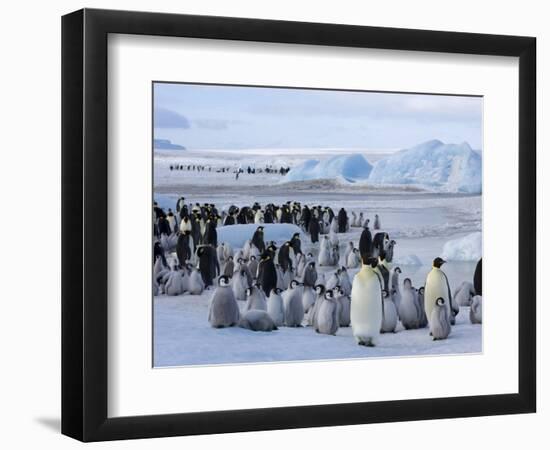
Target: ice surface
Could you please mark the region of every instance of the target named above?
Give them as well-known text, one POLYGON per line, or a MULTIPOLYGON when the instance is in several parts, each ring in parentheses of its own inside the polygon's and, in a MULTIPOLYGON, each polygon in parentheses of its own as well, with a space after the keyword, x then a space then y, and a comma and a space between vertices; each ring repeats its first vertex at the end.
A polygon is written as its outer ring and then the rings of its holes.
POLYGON ((445 243, 442 254, 443 258, 450 261, 476 261, 480 259, 482 255, 482 232, 474 232, 462 238, 451 240, 445 243))
POLYGON ((482 167, 480 154, 476 152, 465 142, 461 144, 445 144, 437 140, 432 140, 408 149, 403 150, 378 161, 373 168, 369 178, 369 183, 390 184, 415 184, 450 192, 480 193, 482 182, 482 167))
POLYGON ((350 154, 348 155, 336 155, 326 159, 321 160, 315 159, 309 159, 291 169, 289 173, 284 177, 283 182, 299 181, 317 179, 332 179, 336 178, 351 181, 358 179, 367 179, 372 170, 372 166, 362 154, 350 154))
POLYGON ((421 266, 422 262, 418 256, 414 254, 410 254, 403 256, 394 258, 393 261, 394 265, 413 266, 421 266))
POLYGON ((154 139, 154 148, 156 149, 171 150, 185 150, 185 147, 178 144, 173 144, 170 140, 166 139, 154 139))
MULTIPOLYGON (((237 225, 222 226, 217 228, 218 240, 219 244, 223 242, 228 243, 234 248, 240 248, 244 246, 245 242, 251 238, 260 224, 235 224, 237 225)), ((261 224, 264 228, 264 242, 274 241, 279 245, 291 239, 296 232, 302 234, 302 230, 297 226, 293 224, 261 224)))

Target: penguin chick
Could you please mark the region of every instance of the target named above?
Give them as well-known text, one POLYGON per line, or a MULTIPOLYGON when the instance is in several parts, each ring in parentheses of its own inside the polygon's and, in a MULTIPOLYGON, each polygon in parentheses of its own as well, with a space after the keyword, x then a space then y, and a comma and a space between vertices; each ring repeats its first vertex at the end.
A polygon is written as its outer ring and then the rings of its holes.
POLYGON ((431 313, 430 324, 430 329, 433 340, 441 340, 446 339, 449 335, 451 331, 451 326, 448 314, 449 314, 443 298, 439 297, 436 301, 431 313))
POLYGON ((278 329, 275 323, 270 315, 266 311, 260 310, 248 310, 240 320, 238 324, 239 327, 253 331, 260 331, 269 332, 278 329))
POLYGON ((239 309, 232 290, 230 286, 230 282, 228 277, 222 275, 218 281, 218 286, 215 290, 209 306, 208 320, 211 326, 215 328, 231 327, 237 324, 240 316, 239 309))
POLYGON ((477 295, 473 297, 472 303, 470 307, 470 322, 473 324, 481 324, 482 322, 482 297, 479 295, 477 295))

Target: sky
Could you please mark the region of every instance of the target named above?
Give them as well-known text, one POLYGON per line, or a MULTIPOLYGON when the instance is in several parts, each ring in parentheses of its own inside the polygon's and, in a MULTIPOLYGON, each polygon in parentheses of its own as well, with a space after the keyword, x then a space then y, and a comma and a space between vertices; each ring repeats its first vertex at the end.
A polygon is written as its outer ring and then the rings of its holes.
POLYGON ((460 143, 467 141, 473 149, 482 149, 482 97, 476 97, 323 90, 230 86, 154 83, 154 139, 166 139, 190 149, 299 148, 386 149, 408 148, 431 139, 438 139, 446 143, 460 143))

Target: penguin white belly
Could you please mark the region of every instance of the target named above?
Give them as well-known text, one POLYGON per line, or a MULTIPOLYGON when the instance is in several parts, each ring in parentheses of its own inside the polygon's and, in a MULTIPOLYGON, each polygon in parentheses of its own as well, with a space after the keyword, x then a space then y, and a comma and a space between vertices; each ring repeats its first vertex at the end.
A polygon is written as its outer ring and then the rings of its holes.
POLYGON ((450 317, 450 304, 449 293, 446 276, 440 269, 434 268, 428 273, 426 281, 424 298, 426 315, 430 320, 437 298, 442 297, 445 301, 445 306, 450 317))
POLYGON ((267 300, 267 312, 274 322, 276 326, 281 326, 284 322, 284 314, 283 301, 280 295, 271 295, 267 300))
POLYGON ((375 272, 371 269, 365 266, 361 270, 354 278, 352 286, 350 316, 353 334, 357 341, 366 343, 371 342, 379 336, 382 322, 382 303, 380 282, 375 272))

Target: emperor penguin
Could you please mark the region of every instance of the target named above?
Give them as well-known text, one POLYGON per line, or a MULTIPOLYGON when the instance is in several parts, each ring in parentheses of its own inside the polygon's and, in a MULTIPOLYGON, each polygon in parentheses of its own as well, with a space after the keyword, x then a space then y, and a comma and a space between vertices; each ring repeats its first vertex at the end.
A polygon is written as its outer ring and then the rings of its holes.
POLYGON ((418 302, 420 309, 419 329, 420 328, 424 328, 428 326, 428 320, 426 315, 425 308, 424 296, 425 290, 424 286, 421 286, 418 290, 417 294, 418 302))
POLYGON ((372 254, 372 236, 368 226, 368 218, 364 224, 364 228, 361 234, 359 242, 359 249, 361 260, 364 263, 372 254))
POLYGON ((277 287, 277 273, 273 258, 268 252, 264 252, 258 268, 258 281, 267 296, 268 296, 272 289, 277 287))
POLYGON ((320 247, 320 251, 318 257, 318 262, 319 266, 327 266, 331 265, 332 261, 330 242, 328 236, 323 236, 325 237, 321 240, 320 247))
POLYGON ((351 301, 349 297, 340 286, 337 286, 334 291, 336 300, 339 304, 339 327, 350 327, 350 315, 351 301))
POLYGON ((239 321, 240 314, 238 305, 236 301, 232 290, 229 284, 229 278, 222 274, 218 281, 218 286, 214 292, 213 296, 210 302, 208 317, 208 320, 211 326, 215 328, 230 327, 236 325, 239 321))
POLYGON ((175 296, 183 294, 185 289, 184 280, 184 274, 179 270, 172 270, 168 275, 167 279, 165 283, 165 294, 171 296, 175 296))
POLYGON ((315 266, 315 262, 311 261, 305 268, 303 273, 303 277, 302 278, 304 286, 313 287, 315 286, 318 276, 315 266))
POLYGON ((276 326, 282 326, 284 323, 284 309, 283 300, 280 294, 282 291, 278 288, 272 289, 268 298, 267 299, 267 312, 270 316, 276 326))
POLYGON ((234 272, 235 265, 232 256, 229 256, 225 261, 223 272, 223 274, 229 277, 232 277, 234 272))
POLYGON ((357 216, 355 212, 353 211, 351 211, 351 217, 352 215, 350 222, 350 226, 352 227, 356 227, 357 225, 357 216))
POLYGON ((385 289, 383 292, 383 305, 384 311, 383 320, 381 328, 381 333, 395 333, 396 328, 398 320, 397 310, 395 305, 391 297, 385 289))
POLYGON ((317 318, 314 330, 321 334, 335 335, 339 327, 339 304, 335 299, 332 290, 326 290, 325 295, 325 300, 320 307, 317 314, 317 318))
POLYGON ((342 258, 340 262, 340 265, 347 265, 348 258, 350 254, 353 250, 354 249, 354 245, 352 241, 350 241, 345 247, 345 249, 342 258))
POLYGON ((320 225, 319 220, 314 217, 312 217, 309 224, 309 229, 308 229, 312 243, 315 243, 319 241, 320 225))
POLYGON ((381 222, 378 214, 375 214, 375 217, 373 227, 374 230, 378 230, 381 229, 381 222))
POLYGON ((335 288, 335 287, 339 285, 339 275, 338 271, 336 271, 332 273, 332 274, 326 282, 325 285, 326 290, 331 290, 335 288))
POLYGON ((251 241, 254 246, 258 249, 261 254, 265 251, 264 232, 264 228, 263 226, 259 226, 254 233, 251 241))
POLYGON ((248 266, 249 271, 253 279, 257 279, 258 273, 258 269, 259 263, 256 256, 255 255, 251 255, 249 259, 248 266))
POLYGON ((473 297, 472 302, 470 308, 470 322, 473 324, 481 324, 482 322, 482 297, 479 295, 477 295, 473 297))
POLYGON ((446 339, 449 335, 451 331, 451 326, 449 318, 449 308, 444 304, 447 303, 443 297, 438 297, 435 302, 431 311, 430 320, 430 332, 433 340, 439 340, 446 339))
POLYGON ((308 325, 315 327, 317 318, 318 311, 321 305, 324 300, 324 295, 326 290, 324 284, 317 284, 315 287, 315 292, 316 296, 315 301, 313 305, 310 310, 308 317, 308 325))
POLYGON ((280 248, 278 254, 278 262, 284 272, 293 270, 293 266, 292 262, 291 255, 292 246, 290 241, 286 241, 280 248))
POLYGON ((349 253, 347 258, 346 260, 346 264, 347 268, 352 269, 353 269, 357 268, 361 266, 361 258, 359 253, 359 249, 353 248, 351 252, 349 253))
POLYGON ((267 311, 267 304, 266 297, 263 291, 259 285, 255 285, 247 289, 246 293, 247 299, 246 307, 244 308, 248 311, 253 309, 267 311))
POLYGON ((473 298, 476 294, 473 283, 465 281, 454 291, 453 299, 453 303, 459 306, 470 306, 473 298))
POLYGON ((197 251, 197 255, 199 258, 199 269, 204 282, 206 288, 207 287, 212 286, 214 278, 220 273, 220 269, 215 249, 212 246, 207 245, 198 247, 197 251))
POLYGON ((373 258, 368 258, 363 266, 354 278, 352 286, 351 301, 351 309, 350 316, 353 334, 358 344, 368 346, 375 346, 380 333, 383 317, 382 290, 380 280, 378 275, 375 271, 377 264, 377 260, 373 258))
POLYGON ((396 245, 396 241, 392 239, 392 240, 389 241, 388 246, 386 253, 385 258, 388 263, 390 263, 393 261, 393 257, 394 247, 396 245))
POLYGON ((345 233, 348 229, 349 228, 348 223, 348 217, 345 209, 341 208, 338 213, 338 228, 337 232, 340 233, 345 233))
POLYGON ((416 291, 412 284, 410 279, 406 278, 403 283, 403 288, 401 294, 401 299, 398 312, 399 312, 399 317, 403 325, 406 330, 419 328, 420 318, 421 314, 417 299, 416 291))
POLYGON ((232 289, 234 293, 236 300, 242 301, 246 301, 246 292, 250 285, 247 278, 245 271, 241 269, 235 272, 232 278, 232 289))
POLYGON ((475 271, 474 274, 473 282, 476 295, 482 295, 482 258, 480 258, 476 265, 475 271))
POLYGON ((302 300, 303 307, 305 315, 306 314, 308 314, 315 303, 316 298, 316 294, 313 288, 314 287, 304 285, 303 289, 302 300))
POLYGON ((191 250, 193 246, 191 233, 190 231, 186 231, 179 234, 177 238, 176 248, 176 252, 178 259, 179 263, 183 265, 187 261, 191 259, 192 254, 192 250, 191 250))
POLYGON ((204 282, 201 275, 197 269, 193 267, 189 276, 189 294, 194 295, 201 295, 205 287, 204 282))
POLYGON ((288 327, 300 327, 304 317, 304 311, 302 301, 302 290, 300 284, 297 280, 292 280, 290 284, 289 289, 284 292, 282 296, 283 300, 285 315, 285 325, 288 327))
POLYGON ((441 270, 441 266, 446 262, 442 258, 438 257, 433 260, 432 270, 428 274, 426 279, 424 295, 425 311, 431 328, 432 312, 439 297, 443 299, 441 305, 446 309, 448 318, 451 318, 451 306, 450 308, 451 294, 450 287, 445 273, 441 270))
POLYGON ((344 294, 348 296, 351 295, 352 284, 347 271, 345 267, 342 267, 339 271, 339 285, 342 290, 343 290, 344 294))
POLYGON ((260 310, 248 310, 243 316, 240 320, 238 324, 239 327, 253 331, 259 331, 268 332, 273 331, 278 329, 276 324, 270 315, 266 311, 260 310))

